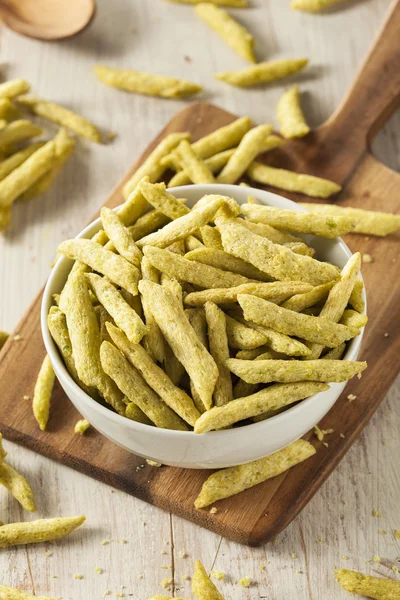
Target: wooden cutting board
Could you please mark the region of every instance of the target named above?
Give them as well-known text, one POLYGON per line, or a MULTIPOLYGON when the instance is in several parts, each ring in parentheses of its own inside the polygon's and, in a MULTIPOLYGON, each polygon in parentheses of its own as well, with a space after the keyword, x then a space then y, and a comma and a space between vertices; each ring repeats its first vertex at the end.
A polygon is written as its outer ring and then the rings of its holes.
MULTIPOLYGON (((351 381, 342 396, 320 424, 321 428, 333 428, 328 448, 309 434, 318 451, 315 456, 281 476, 219 503, 217 514, 194 510, 193 502, 209 472, 166 467, 156 468, 147 466, 144 460, 122 450, 91 429, 82 437, 73 433, 79 415, 56 382, 48 430, 41 433, 32 415, 30 402, 22 398, 26 395, 32 396, 35 379, 44 356, 39 320, 41 293, 22 319, 13 335, 21 336, 19 340, 10 339, 0 354, 0 377, 2 392, 0 411, 0 429, 6 438, 196 523, 237 542, 254 546, 270 540, 292 520, 311 498, 339 462, 368 421, 386 394, 398 371, 400 347, 400 323, 398 308, 400 304, 398 234, 385 239, 351 235, 345 237, 352 250, 371 254, 374 262, 362 266, 367 289, 369 321, 364 339, 361 359, 368 361, 369 366, 362 378, 351 381), (352 403, 346 399, 350 392, 358 397, 352 403)), ((400 89, 400 2, 396 1, 392 14, 342 106, 328 122, 305 139, 289 143, 285 148, 264 157, 269 164, 289 165, 298 171, 326 176, 344 185, 343 193, 336 202, 364 208, 400 212, 400 176, 376 161, 368 151, 368 139, 391 114, 398 102, 400 89)), ((194 140, 232 121, 235 116, 207 103, 196 103, 187 107, 173 118, 112 192, 106 203, 111 208, 121 203, 123 184, 160 140, 172 131, 190 131, 194 140)), ((301 197, 285 194, 295 200, 301 197)))

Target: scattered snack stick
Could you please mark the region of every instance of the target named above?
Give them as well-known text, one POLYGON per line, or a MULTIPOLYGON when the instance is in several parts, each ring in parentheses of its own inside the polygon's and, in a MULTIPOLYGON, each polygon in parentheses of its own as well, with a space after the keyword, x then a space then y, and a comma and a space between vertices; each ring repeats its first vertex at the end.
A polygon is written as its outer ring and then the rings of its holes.
POLYGON ((196 4, 195 12, 202 20, 219 34, 221 38, 237 52, 241 57, 250 62, 255 63, 254 50, 254 38, 243 26, 234 19, 224 10, 208 2, 196 4))
POLYGON ((357 594, 378 600, 398 600, 400 597, 400 581, 395 581, 391 579, 381 578, 365 575, 358 572, 344 569, 336 569, 335 574, 336 579, 343 589, 354 594, 357 594))
POLYGON ((9 99, 14 98, 22 94, 27 93, 30 89, 30 84, 26 81, 22 79, 13 79, 15 80, 10 80, 0 84, 0 99, 9 99))
POLYGON ((91 141, 101 143, 101 135, 97 127, 85 118, 66 108, 53 102, 47 101, 39 98, 34 95, 28 95, 26 96, 20 96, 16 102, 21 105, 33 112, 33 113, 67 128, 72 130, 77 134, 91 141))
POLYGON ((8 157, 1 161, 0 166, 0 180, 2 180, 10 173, 16 168, 18 167, 37 150, 43 146, 45 142, 37 142, 31 144, 20 150, 12 154, 8 157))
POLYGON ((0 351, 9 337, 9 335, 7 332, 3 331, 0 330, 0 351))
MULTIPOLYGON (((234 148, 225 150, 208 158, 204 159, 204 163, 207 168, 215 175, 217 173, 225 166, 235 150, 234 148)), ((168 184, 168 188, 183 186, 191 183, 191 180, 184 169, 182 169, 175 174, 170 180, 168 184)))
POLYGON ((280 125, 280 133, 285 138, 296 138, 305 136, 311 131, 305 120, 300 104, 300 93, 299 86, 296 85, 285 92, 280 99, 277 106, 277 119, 280 125))
POLYGON ((27 190, 18 199, 19 201, 23 200, 23 201, 32 199, 46 192, 50 187, 65 163, 74 151, 76 144, 75 139, 69 136, 65 128, 61 128, 54 139, 55 145, 55 155, 52 167, 27 190))
MULTIPOLYGON (((134 192, 137 185, 146 175, 149 179, 150 183, 156 182, 163 174, 167 167, 162 163, 162 159, 170 154, 178 145, 181 141, 190 139, 190 133, 172 133, 166 136, 149 155, 124 186, 123 193, 126 199, 134 192)), ((140 216, 146 212, 148 205, 144 198, 144 207, 142 202, 140 206, 142 211, 139 215, 135 209, 134 215, 129 215, 129 219, 124 213, 128 210, 123 206, 119 214, 125 225, 129 225, 133 222, 140 216)), ((133 206, 137 207, 135 201, 133 206)), ((139 190, 140 197, 143 197, 139 190)))
POLYGON ((3 585, 0 585, 0 600, 58 600, 58 599, 41 596, 37 596, 28 592, 23 591, 18 589, 3 585))
POLYGON ((37 150, 18 167, 11 172, 0 182, 0 208, 5 208, 10 207, 15 200, 30 188, 44 175, 53 167, 55 156, 55 141, 51 140, 37 150))
POLYGON ((272 126, 268 124, 264 124, 250 129, 243 137, 238 146, 226 165, 218 176, 216 181, 219 183, 231 184, 236 182, 243 174, 258 155, 270 147, 269 137, 272 131, 272 126))
POLYGON ((35 521, 9 524, 0 527, 0 547, 7 547, 32 543, 38 543, 60 539, 68 535, 77 528, 82 525, 86 518, 83 515, 78 517, 64 517, 48 519, 43 519, 35 521))
POLYGON ((212 504, 218 500, 229 497, 280 474, 297 464, 305 460, 311 456, 316 452, 314 447, 307 441, 301 439, 292 443, 288 446, 264 458, 246 464, 217 471, 210 476, 204 483, 201 491, 195 502, 195 508, 203 508, 212 504))
POLYGON ((168 77, 126 69, 113 68, 102 66, 95 66, 94 70, 97 77, 101 82, 109 86, 113 87, 133 93, 163 97, 168 99, 173 98, 180 98, 193 95, 202 91, 202 86, 190 82, 168 77))
POLYGON ((323 215, 335 217, 342 216, 347 216, 354 222, 355 226, 352 232, 368 235, 381 236, 386 236, 396 231, 400 228, 400 215, 390 213, 360 209, 346 206, 341 206, 329 204, 303 203, 298 203, 313 213, 323 215))
POLYGON ((302 174, 287 170, 273 167, 265 165, 255 160, 248 168, 246 173, 250 178, 259 183, 288 191, 301 193, 313 197, 327 198, 341 191, 341 186, 332 181, 306 174, 302 174))
POLYGON ((211 171, 202 159, 198 158, 187 140, 183 140, 179 145, 175 151, 181 167, 193 183, 198 184, 204 184, 215 183, 215 179, 211 171))
POLYGON ((3 485, 20 504, 25 509, 31 512, 36 510, 33 491, 28 481, 4 461, 7 455, 2 444, 2 435, 0 432, 0 485, 3 485))
POLYGON ((291 8, 307 12, 318 12, 343 1, 344 0, 292 0, 291 4, 291 8))
POLYGON ((34 390, 32 406, 33 413, 42 431, 46 430, 47 423, 49 418, 51 398, 55 380, 55 374, 48 355, 46 355, 39 372, 34 390))
POLYGON ((30 121, 21 119, 22 120, 17 120, 10 123, 0 130, 0 149, 1 149, 7 146, 11 143, 16 143, 42 134, 43 130, 30 121))
MULTIPOLYGON (((192 149, 198 158, 205 159, 210 158, 219 153, 237 146, 246 132, 251 128, 251 121, 249 117, 240 117, 228 125, 219 128, 207 135, 202 137, 191 145, 192 149)), ((175 162, 173 153, 169 153, 161 159, 160 163, 166 167, 175 168, 176 171, 179 166, 175 162)))
MULTIPOLYGON (((210 0, 211 3, 216 5, 223 6, 227 6, 239 8, 248 8, 248 0, 210 0)), ((190 4, 194 5, 199 4, 203 2, 203 0, 167 0, 170 2, 181 4, 190 4)))
POLYGON ((209 577, 204 567, 198 559, 195 563, 193 576, 192 577, 192 592, 195 597, 199 600, 225 600, 209 577))
POLYGON ((76 423, 74 428, 74 432, 83 435, 87 430, 90 426, 90 425, 89 421, 85 419, 81 419, 76 423))
POLYGON ((280 79, 284 78, 297 72, 304 68, 308 63, 308 59, 302 58, 300 59, 287 59, 271 62, 262 62, 239 71, 224 72, 214 74, 215 78, 234 86, 245 87, 268 83, 280 79))
POLYGON ((252 222, 268 224, 276 229, 283 229, 305 234, 312 234, 327 238, 335 238, 354 230, 354 222, 348 215, 334 216, 329 216, 284 209, 280 209, 275 207, 245 204, 241 207, 243 215, 252 222))

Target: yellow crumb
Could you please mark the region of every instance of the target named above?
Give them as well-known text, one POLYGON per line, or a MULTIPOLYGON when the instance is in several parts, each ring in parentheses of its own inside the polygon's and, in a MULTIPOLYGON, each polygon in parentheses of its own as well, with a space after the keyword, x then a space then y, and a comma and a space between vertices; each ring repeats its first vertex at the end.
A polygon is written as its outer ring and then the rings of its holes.
POLYGON ((373 259, 371 255, 367 253, 366 253, 362 255, 362 262, 365 263, 372 263, 373 261, 373 259))
POLYGON ((350 402, 353 401, 357 398, 357 396, 353 394, 349 394, 347 397, 347 398, 350 402))
POLYGON ((394 531, 396 539, 400 539, 400 530, 395 529, 394 531))
POLYGON ((323 445, 328 448, 329 446, 330 445, 326 442, 323 442, 323 445))
POLYGON ((13 341, 20 341, 22 339, 20 335, 18 334, 13 337, 13 341))
POLYGON ((373 508, 372 512, 372 516, 375 517, 379 518, 382 517, 382 514, 377 511, 377 509, 373 508))
POLYGON ((119 540, 121 544, 127 544, 127 540, 125 539, 121 539, 119 540))
POLYGON ((316 543, 321 544, 323 543, 323 540, 321 538, 317 538, 315 541, 316 543))
POLYGON ((343 555, 342 558, 344 560, 348 560, 349 557, 347 555, 343 555))
POLYGON ((104 596, 106 596, 110 595, 111 592, 108 590, 107 589, 104 593, 104 596))
POLYGON ((258 569, 263 570, 265 570, 265 565, 262 565, 262 564, 258 566, 258 569))
POLYGON ((163 565, 159 567, 162 569, 171 569, 172 567, 172 565, 163 565))
POLYGON ((167 551, 163 550, 161 553, 161 555, 166 555, 169 553, 167 551))
POLYGON ((394 565, 392 565, 392 569, 394 573, 395 572, 397 574, 400 572, 398 568, 394 565))
POLYGON ((171 587, 173 580, 172 578, 166 578, 162 580, 160 584, 162 588, 167 589, 167 590, 171 587))
POLYGON ((183 550, 182 549, 179 553, 180 558, 185 559, 183 558, 187 558, 188 554, 183 550))
POLYGON ((192 578, 188 575, 183 575, 182 579, 185 581, 187 581, 191 579, 192 578))
POLYGON ((46 557, 50 557, 52 556, 52 552, 48 550, 46 552, 45 550, 45 555, 46 557))
POLYGON ((24 395, 23 398, 23 400, 30 400, 30 396, 26 395, 24 395))
POLYGON ((147 464, 150 466, 157 467, 161 467, 162 465, 163 464, 155 461, 149 460, 151 459, 146 459, 147 464))
POLYGON ((76 433, 83 435, 88 428, 90 427, 90 422, 85 419, 81 419, 75 424, 74 431, 76 433))
POLYGON ((213 514, 217 513, 218 509, 216 507, 212 507, 209 512, 211 513, 209 514, 213 514))
POLYGON ((117 134, 116 132, 111 131, 107 133, 105 137, 109 140, 111 141, 114 140, 117 134))
POLYGON ((379 534, 384 535, 388 534, 387 533, 387 531, 382 529, 380 529, 378 530, 379 534))
POLYGON ((251 583, 252 583, 252 579, 250 577, 246 576, 246 577, 241 578, 238 582, 241 586, 246 588, 250 587, 251 583))
POLYGON ((95 571, 97 574, 101 574, 103 573, 103 569, 99 567, 95 567, 95 571))
POLYGON ((340 435, 340 438, 345 439, 345 435, 342 433, 338 434, 340 435))
POLYGON ((380 563, 381 561, 381 557, 378 555, 374 555, 372 560, 376 563, 380 563))
POLYGON ((302 574, 303 573, 302 570, 298 569, 296 569, 295 572, 299 574, 302 574))
POLYGON ((115 593, 115 597, 122 598, 124 598, 124 593, 122 592, 118 592, 120 593, 115 593))
POLYGON ((108 544, 110 542, 106 540, 102 540, 100 543, 100 545, 101 545, 103 546, 108 544))
POLYGON ((225 575, 222 571, 218 571, 214 570, 210 572, 210 576, 215 579, 222 581, 224 580, 225 575))
POLYGON ((76 574, 75 573, 74 578, 78 580, 82 580, 83 578, 84 577, 80 574, 76 574))
POLYGON ((296 553, 292 553, 291 556, 292 559, 296 559, 297 558, 297 554, 296 553))
POLYGON ((319 441, 323 441, 323 440, 326 434, 327 435, 332 433, 335 431, 332 429, 328 429, 324 430, 320 429, 317 425, 314 428, 314 433, 318 439, 319 441))

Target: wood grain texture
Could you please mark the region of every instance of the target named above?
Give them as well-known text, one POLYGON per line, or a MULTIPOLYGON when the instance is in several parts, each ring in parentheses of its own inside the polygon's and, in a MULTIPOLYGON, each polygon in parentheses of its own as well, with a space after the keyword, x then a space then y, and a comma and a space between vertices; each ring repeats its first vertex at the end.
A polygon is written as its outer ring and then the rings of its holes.
MULTIPOLYGON (((84 513, 88 516, 87 534, 52 545, 53 556, 46 559, 44 545, 3 552, 0 558, 0 581, 48 595, 83 600, 102 596, 106 588, 119 592, 121 583, 127 586, 125 593, 144 600, 156 591, 162 592, 159 583, 166 573, 160 566, 174 563, 177 584, 182 586, 182 576, 191 572, 192 559, 200 557, 208 569, 213 565, 227 574, 228 582, 220 585, 227 600, 271 598, 277 600, 284 598, 343 600, 349 596, 339 589, 332 576, 334 565, 391 575, 388 569, 399 553, 398 543, 393 537, 393 528, 397 527, 398 470, 393 458, 398 452, 398 393, 394 389, 336 470, 293 523, 279 537, 279 541, 258 549, 244 548, 123 493, 115 491, 79 473, 8 443, 11 463, 31 478, 38 497, 39 517, 84 513), (256 584, 246 591, 238 586, 236 580, 245 575, 253 576, 256 584), (374 553, 381 554, 384 565, 365 565, 374 553), (100 540, 124 538, 129 542, 100 546, 100 540), (384 515, 380 520, 370 516, 374 506, 384 515), (93 573, 97 563, 105 569, 104 576, 93 573), (167 546, 167 555, 162 555, 164 539, 175 544, 167 546), (188 550, 189 559, 180 559, 179 550, 188 550), (74 580, 73 573, 83 573, 83 581, 74 580), (260 563, 266 565, 266 572, 257 569, 260 563), (388 531, 387 535, 378 534, 378 528, 388 531), (289 558, 296 551, 298 559, 289 558)), ((88 75, 91 64, 100 62, 149 69, 206 83, 207 96, 237 114, 250 114, 257 123, 273 120, 275 105, 284 85, 246 92, 213 82, 209 71, 240 67, 229 49, 193 19, 191 9, 158 2, 156 14, 148 0, 121 0, 116 7, 100 0, 96 22, 81 36, 62 44, 46 45, 6 33, 2 42, 2 58, 8 67, 7 76, 29 76, 39 94, 78 109, 104 127, 120 133, 111 147, 84 146, 61 175, 54 189, 36 202, 16 208, 12 228, 0 242, 0 327, 10 330, 46 278, 56 245, 63 239, 77 233, 103 201, 105 195, 146 142, 182 104, 132 96, 101 88, 88 75), (162 52, 148 53, 159 42, 162 52), (168 34, 173 26, 176 36, 168 34)), ((254 0, 250 11, 234 12, 257 36, 259 58, 309 54, 314 64, 302 80, 305 111, 314 127, 331 114, 348 87, 390 2, 386 0, 353 1, 322 17, 291 12, 285 3, 254 0)), ((373 152, 394 168, 399 168, 399 114, 373 142, 373 152)), ((3 493, 0 518, 7 522, 26 518, 13 500, 3 493)), ((174 594, 190 596, 188 582, 183 590, 174 594)), ((378 176, 387 182, 383 171, 378 176)))

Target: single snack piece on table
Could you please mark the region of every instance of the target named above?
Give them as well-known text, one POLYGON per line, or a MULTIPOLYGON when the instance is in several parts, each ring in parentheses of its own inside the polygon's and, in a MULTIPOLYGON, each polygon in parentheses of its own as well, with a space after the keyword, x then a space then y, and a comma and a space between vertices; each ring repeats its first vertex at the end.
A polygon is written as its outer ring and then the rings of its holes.
POLYGON ((29 483, 25 478, 9 465, 5 461, 7 454, 4 449, 2 443, 2 435, 0 432, 0 485, 3 485, 20 504, 25 509, 33 513, 36 509, 33 491, 29 483))
POLYGON ((345 215, 339 216, 327 216, 267 206, 245 204, 241 207, 243 213, 247 219, 254 222, 267 224, 277 229, 289 230, 295 232, 305 234, 311 234, 330 239, 335 238, 354 230, 354 222, 350 217, 345 215))
POLYGON ((79 135, 91 141, 101 143, 101 135, 97 127, 88 120, 80 115, 62 106, 52 102, 41 99, 34 95, 22 96, 18 98, 17 102, 37 115, 70 129, 79 135))
POLYGON ((308 63, 308 59, 303 58, 299 59, 287 59, 271 62, 262 62, 239 71, 216 73, 214 76, 218 79, 232 85, 244 87, 267 83, 284 78, 297 72, 304 68, 308 63))
POLYGON ((305 136, 311 131, 305 120, 300 104, 300 93, 299 86, 296 85, 285 92, 280 99, 277 106, 277 119, 280 125, 280 133, 285 138, 296 138, 305 136))
MULTIPOLYGON (((240 8, 248 8, 248 0, 210 0, 210 2, 216 5, 233 7, 240 8)), ((195 5, 203 2, 205 0, 167 0, 170 2, 181 4, 193 4, 195 5)))
POLYGON ((341 191, 341 186, 329 180, 305 174, 301 174, 291 171, 265 165, 255 160, 247 169, 246 173, 250 178, 259 183, 288 191, 301 193, 313 197, 327 198, 341 191))
POLYGON ((82 525, 86 518, 83 515, 78 517, 64 517, 48 519, 43 519, 35 521, 19 523, 13 523, 0 527, 0 547, 7 547, 24 544, 45 542, 60 539, 68 535, 77 528, 82 525))
POLYGON ((239 179, 258 155, 270 147, 269 137, 272 131, 272 126, 268 124, 264 124, 250 129, 243 137, 232 156, 217 178, 217 183, 233 184, 239 179))
POLYGON ((358 573, 360 572, 344 569, 335 569, 335 575, 336 579, 343 589, 351 593, 360 595, 377 600, 399 600, 400 596, 400 581, 379 577, 375 577, 358 573))
POLYGON ((130 92, 148 95, 159 96, 165 98, 179 98, 196 94, 202 91, 202 86, 183 80, 126 69, 113 68, 102 66, 95 66, 94 70, 99 80, 106 85, 130 92))
POLYGON ((49 416, 51 398, 55 380, 55 374, 48 355, 46 355, 41 366, 35 386, 32 406, 34 415, 42 431, 45 431, 49 416))
POLYGON ((292 0, 291 4, 291 8, 298 10, 309 12, 317 12, 336 4, 341 2, 344 0, 292 0))
POLYGON ((193 576, 192 577, 192 592, 195 597, 199 600, 225 600, 209 577, 204 567, 198 559, 195 563, 193 576))
POLYGON ((254 49, 254 38, 243 26, 234 19, 224 10, 208 2, 198 4, 195 8, 196 14, 221 36, 222 39, 228 44, 243 58, 255 64, 254 49))
POLYGON ((330 216, 334 217, 345 216, 351 219, 355 225, 353 232, 362 234, 378 236, 386 236, 396 231, 400 228, 400 215, 390 213, 360 209, 347 206, 340 206, 329 204, 303 203, 298 203, 302 206, 306 208, 313 213, 325 216, 330 216))
POLYGON ((200 493, 195 502, 195 508, 203 508, 221 499, 229 497, 254 486, 280 474, 286 471, 293 466, 305 460, 317 452, 315 449, 308 441, 301 439, 292 443, 286 447, 268 456, 246 464, 217 471, 210 476, 204 483, 200 493))
MULTIPOLYGON (((244 135, 251 127, 251 121, 249 117, 240 117, 228 125, 219 128, 204 136, 192 144, 191 147, 198 158, 205 159, 209 158, 228 149, 232 148, 238 144, 244 135)), ((161 164, 166 167, 177 168, 173 154, 170 153, 161 159, 161 164)))
POLYGON ((78 434, 82 435, 89 429, 90 425, 89 421, 85 419, 81 419, 75 424, 74 431, 76 433, 80 433, 78 434))

